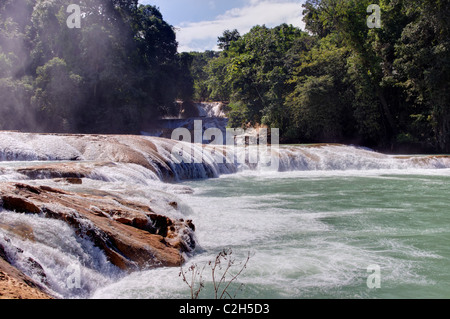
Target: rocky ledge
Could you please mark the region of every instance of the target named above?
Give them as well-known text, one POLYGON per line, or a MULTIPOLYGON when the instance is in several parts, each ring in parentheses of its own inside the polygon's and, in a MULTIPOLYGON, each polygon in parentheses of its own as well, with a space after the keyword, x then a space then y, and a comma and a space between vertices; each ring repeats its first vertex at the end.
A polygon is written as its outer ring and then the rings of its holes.
POLYGON ((2 256, 2 248, 0 245, 0 299, 53 299, 53 297, 45 291, 45 288, 36 283, 32 279, 25 275, 16 268, 10 265, 2 256))
MULTIPOLYGON (((181 253, 192 251, 195 247, 195 241, 194 237, 195 227, 191 221, 182 219, 176 220, 154 213, 152 209, 144 205, 126 200, 110 193, 92 194, 86 194, 74 193, 46 186, 39 186, 22 183, 5 182, 0 184, 0 210, 10 211, 19 214, 38 214, 46 218, 64 221, 74 229, 77 235, 89 239, 98 247, 102 249, 110 262, 122 270, 130 272, 145 269, 164 266, 173 267, 180 266, 184 261, 181 253)), ((2 247, 0 247, 0 298, 51 298, 40 285, 34 282, 9 263, 7 255, 2 247)), ((0 224, 0 228, 7 228, 8 232, 27 240, 33 240, 33 230, 26 227, 11 227, 0 224)), ((38 263, 31 260, 30 264, 38 271, 44 272, 38 263)), ((175 209, 178 203, 170 203, 175 209)))

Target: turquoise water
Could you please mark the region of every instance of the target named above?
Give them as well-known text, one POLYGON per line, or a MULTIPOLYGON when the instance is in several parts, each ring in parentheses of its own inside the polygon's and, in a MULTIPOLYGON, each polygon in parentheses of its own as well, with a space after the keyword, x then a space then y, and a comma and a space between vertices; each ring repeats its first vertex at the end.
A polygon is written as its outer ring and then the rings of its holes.
MULTIPOLYGON (((243 283, 242 290, 237 291, 236 298, 287 299, 398 298, 450 298, 450 169, 430 169, 404 168, 368 170, 318 170, 283 172, 246 171, 216 178, 172 184, 155 184, 154 188, 138 183, 148 175, 137 179, 130 168, 124 168, 124 174, 134 182, 109 182, 85 180, 83 187, 110 190, 157 200, 159 193, 179 202, 179 214, 194 221, 199 247, 193 256, 188 256, 184 271, 193 265, 203 270, 204 287, 199 298, 214 298, 214 292, 209 264, 222 249, 232 249, 237 264, 228 274, 235 274, 250 253, 249 263, 234 285, 229 286, 232 293, 243 283), (375 277, 380 288, 369 287, 375 277), (380 273, 373 273, 374 265, 380 273), (171 193, 172 188, 182 192, 171 193)), ((104 262, 105 256, 91 248, 92 257, 83 253, 75 254, 63 244, 58 250, 61 242, 90 247, 91 243, 78 241, 63 223, 51 224, 37 217, 31 218, 3 211, 0 221, 8 224, 29 223, 37 235, 42 234, 42 244, 16 241, 18 246, 36 259, 43 260, 48 275, 63 296, 99 298, 156 299, 190 298, 190 290, 180 277, 178 268, 162 268, 128 274, 116 275, 104 262), (64 287, 64 276, 57 275, 76 258, 91 285, 82 295, 74 295, 64 287), (58 232, 62 237, 54 236, 54 227, 58 232), (89 262, 102 267, 89 267, 89 262), (52 256, 52 260, 46 261, 46 256, 52 256)), ((118 172, 109 168, 104 173, 114 177, 118 172)), ((9 179, 14 173, 1 175, 9 179)))
POLYGON ((186 183, 197 190, 194 200, 189 201, 197 224, 199 241, 206 252, 216 251, 223 247, 230 247, 243 260, 248 250, 253 254, 247 269, 240 279, 246 286, 239 296, 244 298, 450 298, 450 179, 449 170, 441 171, 424 171, 415 173, 395 172, 352 173, 326 172, 319 173, 303 172, 278 173, 274 175, 238 175, 205 181, 186 183), (366 282, 371 274, 366 269, 372 265, 379 265, 380 271, 381 289, 369 289, 366 282))
MULTIPOLYGON (((149 155, 147 148, 136 142, 126 152, 147 154, 150 167, 163 158, 166 164, 171 166, 176 180, 201 179, 196 181, 171 183, 160 180, 166 171, 155 168, 155 172, 137 164, 117 163, 99 166, 96 161, 105 159, 104 150, 88 144, 86 149, 66 137, 43 136, 31 138, 27 135, 3 133, 0 149, 4 159, 15 159, 23 162, 2 162, 0 166, 0 181, 18 181, 64 189, 75 192, 103 191, 148 205, 159 214, 174 218, 193 219, 199 248, 187 258, 182 270, 203 269, 204 286, 199 298, 214 298, 214 291, 210 263, 222 249, 231 249, 237 263, 228 274, 236 274, 240 265, 250 253, 249 263, 229 292, 244 285, 237 293, 238 298, 286 299, 315 298, 450 298, 450 157, 390 156, 351 146, 322 145, 316 146, 283 146, 270 153, 279 156, 279 170, 288 172, 270 172, 265 165, 218 165, 212 157, 206 157, 201 165, 175 165, 171 159, 172 141, 161 139, 150 139, 158 149, 158 156, 149 155), (80 185, 66 185, 43 173, 34 182, 18 172, 17 167, 37 165, 36 159, 65 160, 76 157, 83 161, 70 164, 86 168, 92 172, 80 185), (176 210, 167 203, 178 202, 176 210)), ((34 270, 27 261, 31 258, 41 265, 46 274, 49 288, 63 298, 67 298, 190 299, 190 290, 179 276, 180 268, 161 268, 128 274, 112 267, 103 252, 86 238, 81 238, 63 222, 50 222, 43 216, 31 216, 2 210, 0 219, 0 244, 9 249, 8 257, 25 273, 32 277, 34 270), (24 240, 9 230, 14 225, 24 225, 34 230, 35 241, 24 240), (72 289, 67 283, 67 274, 78 268, 82 288, 72 289)), ((201 154, 204 148, 194 145, 195 154, 201 154)), ((236 154, 245 154, 245 148, 240 148, 236 154)))
MULTIPOLYGON (((214 292, 209 262, 224 248, 232 249, 236 262, 234 273, 238 271, 249 253, 251 257, 246 269, 229 289, 233 292, 243 284, 242 290, 237 290, 236 298, 287 299, 313 299, 432 298, 450 298, 450 197, 450 169, 413 171, 401 170, 264 173, 243 173, 214 179, 182 183, 195 189, 194 195, 180 195, 185 204, 187 217, 195 220, 198 243, 202 246, 184 267, 185 272, 192 264, 201 270, 206 265, 203 275, 205 286, 199 298, 213 298, 214 292), (379 288, 371 289, 368 285, 378 273, 379 288), (369 266, 377 266, 380 273, 368 272, 369 266)), ((114 284, 98 290, 93 298, 190 298, 190 290, 178 275, 181 269, 162 268, 133 274, 114 284)))

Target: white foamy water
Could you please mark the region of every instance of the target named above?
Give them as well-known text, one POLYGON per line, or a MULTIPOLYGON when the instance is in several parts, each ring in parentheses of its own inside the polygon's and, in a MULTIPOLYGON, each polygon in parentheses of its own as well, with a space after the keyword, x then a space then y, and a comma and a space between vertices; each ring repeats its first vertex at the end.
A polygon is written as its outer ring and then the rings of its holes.
MULTIPOLYGON (((279 170, 268 170, 267 165, 251 165, 235 162, 219 163, 207 152, 197 164, 176 163, 171 156, 174 142, 150 137, 130 138, 118 153, 112 144, 105 148, 98 147, 97 143, 107 144, 103 138, 93 137, 85 141, 59 136, 35 136, 32 140, 18 133, 2 133, 0 141, 1 160, 8 161, 0 164, 0 181, 26 181, 32 184, 45 185, 77 192, 106 191, 150 206, 158 213, 174 218, 192 219, 196 227, 196 235, 199 246, 194 255, 189 257, 185 269, 193 264, 204 265, 225 248, 231 248, 239 262, 250 253, 251 258, 245 273, 238 279, 246 286, 239 296, 245 298, 407 298, 448 296, 450 292, 450 277, 445 270, 450 255, 447 248, 450 237, 448 223, 450 159, 442 156, 390 156, 355 147, 334 145, 313 146, 282 146, 272 153, 279 155, 279 170), (44 174, 34 181, 17 172, 17 168, 64 162, 75 158, 78 162, 67 162, 90 169, 90 174, 83 179, 83 185, 71 185, 55 181, 44 174), (379 265, 382 271, 382 289, 369 290, 366 283, 368 277, 367 268, 371 265, 379 265), (132 163, 127 155, 132 153, 145 163, 132 163), (178 209, 168 208, 167 201, 179 202, 178 209), (151 142, 154 148, 142 143, 151 142)), ((70 227, 61 222, 45 220, 41 217, 2 211, 0 215, 0 225, 25 225, 33 230, 34 240, 25 239, 5 227, 0 227, 0 244, 11 248, 7 251, 15 265, 37 280, 45 283, 53 293, 64 298, 190 298, 189 290, 178 275, 180 268, 162 268, 125 275, 110 265, 103 254, 89 240, 77 237, 70 227), (71 264, 82 270, 82 289, 67 288, 67 278, 73 271, 71 264), (41 265, 47 277, 32 267, 29 257, 41 265)), ((194 144, 192 153, 182 154, 189 161, 203 154, 205 148, 194 144)), ((212 297, 212 283, 205 274, 206 285, 202 298, 212 297)), ((244 152, 245 148, 237 148, 236 153, 244 152)))
POLYGON ((5 248, 8 258, 14 266, 23 271, 37 282, 47 287, 52 294, 61 298, 86 298, 99 288, 112 283, 123 275, 119 269, 109 263, 104 253, 89 240, 75 234, 74 230, 62 221, 52 220, 40 216, 20 214, 3 210, 0 214, 0 245, 5 248), (23 237, 16 230, 26 229, 27 237, 23 237), (41 265, 36 268, 35 263, 41 265))
POLYGON ((223 103, 219 102, 212 102, 208 103, 197 103, 196 106, 198 110, 199 114, 200 117, 211 118, 225 118, 226 116, 225 112, 223 110, 224 106, 223 103))
MULTIPOLYGON (((196 222, 198 239, 201 248, 185 267, 195 264, 203 267, 224 248, 232 248, 238 262, 245 260, 247 252, 252 254, 246 272, 239 278, 246 288, 238 295, 243 298, 423 298, 444 296, 450 292, 450 277, 446 271, 446 261, 450 257, 445 243, 450 237, 450 232, 444 224, 449 203, 446 194, 450 179, 450 170, 441 170, 378 170, 369 172, 353 171, 347 175, 342 172, 287 172, 279 174, 239 174, 206 181, 186 183, 196 191, 194 195, 180 195, 191 208, 190 218, 196 222), (378 264, 382 271, 382 288, 377 290, 367 288, 367 267, 378 264)), ((178 276, 179 269, 164 268, 138 273, 98 290, 93 296, 96 298, 189 298, 189 290, 178 276)), ((211 298, 213 291, 209 277, 202 298, 211 298)), ((206 270, 204 277, 210 275, 206 270)))
POLYGON ((241 171, 250 170, 266 171, 270 165, 272 170, 285 171, 334 171, 390 169, 437 169, 450 168, 450 157, 436 156, 389 156, 361 148, 341 145, 291 146, 277 146, 266 148, 265 146, 235 147, 203 146, 198 144, 187 144, 165 139, 143 136, 100 136, 42 135, 7 132, 0 132, 0 161, 68 161, 115 162, 117 172, 122 168, 116 163, 136 164, 133 174, 137 179, 139 174, 145 179, 173 180, 178 181, 216 177, 241 171), (181 144, 181 162, 174 160, 174 151, 181 144), (256 164, 249 160, 249 154, 257 154, 256 164), (272 165, 270 158, 280 163, 276 166, 272 165), (141 166, 146 166, 151 172, 146 172, 141 166), (262 160, 268 156, 269 161, 262 160))

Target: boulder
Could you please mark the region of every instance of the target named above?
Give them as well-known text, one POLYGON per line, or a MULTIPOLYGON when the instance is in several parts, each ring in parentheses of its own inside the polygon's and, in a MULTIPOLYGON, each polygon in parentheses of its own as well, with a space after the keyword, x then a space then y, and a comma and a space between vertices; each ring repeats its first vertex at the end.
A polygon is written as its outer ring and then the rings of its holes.
MULTIPOLYGON (((45 287, 37 283, 10 264, 6 257, 6 254, 3 247, 0 244, 0 299, 54 299, 47 291, 45 287)), ((31 266, 43 272, 42 267, 33 260, 30 257, 28 261, 31 266)), ((42 275, 45 276, 44 272, 42 275)))
POLYGON ((41 299, 54 299, 51 295, 47 293, 45 288, 36 283, 31 279, 23 274, 16 268, 10 265, 10 264, 0 257, 0 299, 34 299, 32 300, 41 299))
POLYGON ((20 213, 41 214, 46 217, 65 221, 81 235, 87 236, 99 247, 103 250, 111 263, 124 270, 131 271, 162 266, 180 266, 183 262, 182 253, 195 249, 195 243, 192 222, 188 223, 183 220, 175 220, 154 213, 151 208, 112 196, 101 196, 73 193, 44 186, 35 186, 19 183, 0 183, 0 204, 3 209, 20 213), (89 229, 85 227, 91 225, 89 229))

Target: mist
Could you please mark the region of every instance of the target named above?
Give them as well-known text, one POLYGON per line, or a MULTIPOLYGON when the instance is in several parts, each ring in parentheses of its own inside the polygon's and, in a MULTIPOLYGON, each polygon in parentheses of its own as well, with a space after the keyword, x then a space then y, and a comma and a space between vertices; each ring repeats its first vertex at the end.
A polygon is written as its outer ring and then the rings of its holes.
POLYGON ((139 5, 137 0, 7 0, 0 2, 0 130, 14 130, 34 132, 95 133, 137 133, 162 116, 174 114, 177 110, 175 102, 180 96, 180 77, 181 71, 174 28, 165 21, 158 9, 150 5, 139 5), (78 18, 67 8, 71 5, 77 5, 81 10, 81 16, 75 28, 70 22, 78 18))

